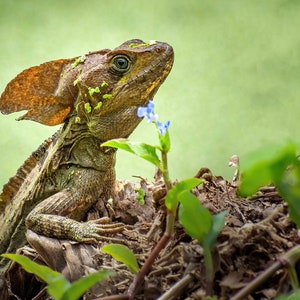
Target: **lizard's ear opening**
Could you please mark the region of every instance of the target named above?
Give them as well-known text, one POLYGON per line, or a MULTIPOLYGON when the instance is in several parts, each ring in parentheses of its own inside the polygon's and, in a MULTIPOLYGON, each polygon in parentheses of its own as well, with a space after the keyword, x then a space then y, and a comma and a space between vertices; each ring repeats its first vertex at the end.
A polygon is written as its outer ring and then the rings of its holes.
POLYGON ((58 60, 52 61, 25 70, 15 77, 7 86, 0 99, 0 110, 3 114, 7 114, 24 110, 28 112, 17 120, 27 119, 51 126, 63 123, 65 119, 71 111, 74 103, 70 98, 57 97, 55 94, 64 67, 74 60, 72 59, 62 59, 58 60))

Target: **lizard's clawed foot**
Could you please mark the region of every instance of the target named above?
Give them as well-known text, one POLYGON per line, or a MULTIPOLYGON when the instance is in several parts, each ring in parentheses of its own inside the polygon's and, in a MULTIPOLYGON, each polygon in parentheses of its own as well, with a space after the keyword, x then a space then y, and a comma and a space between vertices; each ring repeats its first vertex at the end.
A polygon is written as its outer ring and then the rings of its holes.
POLYGON ((100 241, 116 242, 120 242, 120 239, 107 236, 108 235, 116 234, 121 232, 128 227, 128 226, 123 223, 111 223, 111 219, 107 217, 105 217, 98 219, 89 221, 84 223, 80 223, 80 227, 76 231, 76 240, 80 242, 89 243, 97 243, 100 241))

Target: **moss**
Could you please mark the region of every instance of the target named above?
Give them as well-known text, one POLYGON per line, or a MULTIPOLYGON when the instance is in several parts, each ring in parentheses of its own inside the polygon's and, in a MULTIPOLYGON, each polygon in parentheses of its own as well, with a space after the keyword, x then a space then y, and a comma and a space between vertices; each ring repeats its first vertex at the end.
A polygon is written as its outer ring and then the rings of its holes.
POLYGON ((92 109, 91 108, 90 102, 89 104, 88 102, 84 104, 84 108, 87 114, 90 114, 92 109))
POLYGON ((102 87, 108 86, 108 83, 105 81, 104 80, 101 84, 101 88, 102 87))
POLYGON ((74 79, 73 85, 75 86, 80 82, 80 78, 78 77, 75 81, 74 79))
POLYGON ((104 99, 111 99, 112 98, 112 94, 105 94, 101 97, 104 99))
POLYGON ((78 57, 71 66, 73 67, 71 68, 74 68, 80 64, 80 63, 84 63, 85 59, 86 61, 86 57, 87 56, 83 55, 79 57, 78 57))
POLYGON ((91 97, 95 94, 93 93, 100 93, 100 88, 99 87, 91 88, 93 87, 88 87, 88 92, 91 97))
POLYGON ((147 43, 143 43, 137 44, 139 43, 133 43, 129 44, 130 49, 131 48, 144 47, 146 47, 157 43, 156 42, 155 40, 151 40, 147 43))
POLYGON ((95 107, 94 106, 94 110, 99 110, 102 106, 103 102, 99 101, 95 107))

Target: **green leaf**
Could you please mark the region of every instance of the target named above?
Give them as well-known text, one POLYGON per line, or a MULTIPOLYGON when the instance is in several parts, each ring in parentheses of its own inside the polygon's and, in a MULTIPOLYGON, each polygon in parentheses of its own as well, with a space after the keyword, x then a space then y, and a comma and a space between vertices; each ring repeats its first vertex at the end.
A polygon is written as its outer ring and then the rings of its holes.
POLYGON ((248 196, 253 194, 257 191, 259 187, 272 183, 279 182, 287 168, 296 158, 296 146, 293 144, 289 144, 285 147, 279 146, 275 146, 269 147, 259 151, 255 152, 249 156, 241 160, 241 169, 242 173, 241 180, 241 184, 239 188, 239 193, 243 196, 248 196))
POLYGON ((281 180, 279 182, 275 182, 280 194, 285 200, 288 204, 289 208, 289 215, 292 220, 296 223, 298 230, 300 227, 300 162, 297 158, 289 168, 289 170, 284 173, 281 180))
POLYGON ((246 196, 251 195, 256 192, 259 187, 271 183, 275 184, 280 194, 288 204, 289 208, 289 214, 291 218, 296 224, 299 229, 300 227, 300 162, 296 155, 297 148, 295 143, 290 143, 284 146, 274 146, 263 151, 255 152, 250 159, 246 160, 245 159, 246 165, 242 174, 242 179, 239 191, 241 195, 246 196))
POLYGON ((192 238, 197 239, 200 244, 203 244, 205 238, 211 229, 212 225, 212 217, 208 209, 203 206, 198 198, 188 191, 185 191, 179 194, 179 200, 181 204, 179 208, 179 220, 181 224, 182 224, 186 231, 192 238))
POLYGON ((60 300, 73 300, 78 299, 92 286, 100 280, 105 279, 115 274, 112 271, 104 270, 99 271, 86 276, 78 280, 72 284, 69 281, 65 279, 63 275, 53 270, 46 266, 40 265, 32 261, 28 258, 21 255, 15 254, 3 254, 2 256, 13 260, 18 263, 29 273, 33 273, 44 281, 48 284, 47 290, 49 294, 55 299, 60 300))
POLYGON ((56 299, 60 299, 59 300, 63 299, 63 296, 65 292, 66 291, 71 287, 71 283, 67 280, 65 278, 61 273, 60 276, 56 278, 49 283, 48 282, 47 293, 56 299))
POLYGON ((156 147, 143 143, 135 142, 131 142, 126 139, 113 139, 102 144, 101 146, 106 146, 121 149, 134 154, 150 162, 159 168, 160 166, 160 161, 157 155, 156 151, 156 147))
POLYGON ((225 219, 227 212, 228 211, 223 211, 216 215, 212 215, 212 225, 211 229, 208 233, 204 240, 204 242, 210 250, 212 248, 215 243, 217 238, 219 234, 223 228, 225 223, 225 219))
POLYGON ((106 279, 115 274, 114 272, 107 270, 103 270, 96 272, 83 277, 73 283, 67 290, 63 295, 62 300, 74 300, 78 299, 91 287, 99 281, 102 280, 106 279))
POLYGON ((132 252, 129 248, 123 245, 119 244, 110 244, 102 247, 101 250, 103 252, 109 254, 115 259, 125 264, 132 272, 137 273, 138 273, 139 269, 139 267, 136 258, 132 252))
POLYGON ((288 294, 282 294, 275 298, 275 300, 295 300, 300 299, 300 291, 299 289, 294 291, 293 291, 288 294))
POLYGON ((138 194, 137 195, 136 198, 138 202, 142 205, 146 204, 145 203, 145 199, 146 193, 144 189, 141 188, 134 191, 138 194))
POLYGON ((69 281, 65 279, 63 275, 53 270, 46 266, 41 265, 34 262, 28 258, 24 256, 16 254, 2 254, 2 256, 13 260, 18 263, 23 267, 26 272, 35 274, 37 276, 48 284, 47 292, 57 300, 62 299, 62 296, 65 290, 67 290, 71 285, 69 281))
POLYGON ((170 210, 172 210, 176 208, 179 200, 179 194, 185 191, 189 191, 203 182, 203 180, 196 178, 190 178, 181 181, 175 185, 173 187, 167 194, 165 202, 166 207, 170 210))
POLYGON ((33 273, 39 277, 48 284, 55 280, 62 275, 46 266, 41 265, 34 262, 28 258, 24 256, 16 254, 2 254, 2 256, 10 259, 20 264, 24 269, 26 271, 29 273, 33 273))

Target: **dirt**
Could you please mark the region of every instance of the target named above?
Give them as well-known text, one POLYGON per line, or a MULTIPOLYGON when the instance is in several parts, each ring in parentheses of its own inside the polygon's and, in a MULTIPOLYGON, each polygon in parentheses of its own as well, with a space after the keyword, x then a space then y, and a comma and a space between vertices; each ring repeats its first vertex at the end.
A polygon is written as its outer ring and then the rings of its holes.
MULTIPOLYGON (((175 233, 171 240, 158 256, 134 299, 204 299, 209 296, 214 296, 218 299, 273 299, 278 295, 291 290, 291 285, 286 268, 280 257, 300 242, 298 231, 289 218, 287 205, 273 186, 262 187, 252 198, 242 198, 237 195, 237 182, 229 182, 218 176, 213 176, 208 169, 201 169, 196 176, 205 179, 205 182, 192 191, 213 214, 226 210, 227 214, 225 226, 219 235, 213 252, 215 271, 214 281, 211 285, 206 279, 202 247, 187 235, 180 224, 176 223, 175 233), (242 289, 249 286, 252 281, 279 261, 279 265, 264 282, 260 282, 255 288, 239 298, 236 294, 242 289)), ((134 279, 134 274, 121 264, 99 250, 105 244, 115 242, 127 245, 135 254, 140 266, 144 264, 152 249, 163 235, 165 223, 165 211, 163 203, 166 191, 161 178, 157 177, 155 183, 149 183, 143 179, 138 183, 119 181, 117 185, 117 192, 109 208, 114 220, 126 224, 126 230, 104 238, 97 247, 93 245, 86 245, 43 237, 29 233, 29 239, 37 250, 27 247, 20 250, 24 254, 61 272, 71 281, 98 269, 110 269, 116 272, 116 276, 94 286, 82 299, 101 299, 107 296, 125 294, 134 279), (141 188, 145 190, 145 204, 140 204, 136 199, 136 190, 141 188)), ((25 273, 18 265, 14 264, 9 271, 7 282, 11 291, 21 299, 47 299, 45 285, 32 276, 25 273)), ((96 207, 89 215, 89 219, 99 217, 96 207)), ((109 299, 126 299, 119 296, 109 299)), ((8 299, 19 299, 12 297, 8 299)))

